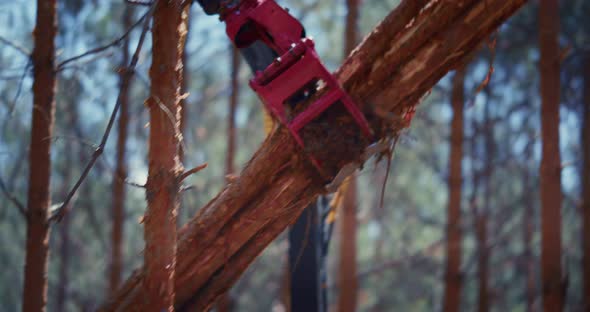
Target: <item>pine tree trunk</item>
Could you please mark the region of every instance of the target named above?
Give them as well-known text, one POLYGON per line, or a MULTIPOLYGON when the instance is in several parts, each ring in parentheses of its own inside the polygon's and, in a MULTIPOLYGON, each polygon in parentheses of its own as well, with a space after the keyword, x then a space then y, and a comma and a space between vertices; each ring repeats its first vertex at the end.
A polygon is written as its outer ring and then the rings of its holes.
POLYGON ((443 307, 443 311, 450 312, 459 311, 462 285, 461 262, 462 253, 461 212, 462 172, 463 142, 464 116, 463 112, 464 104, 464 88, 465 68, 462 67, 457 70, 453 79, 453 85, 452 96, 453 116, 451 128, 450 176, 448 185, 449 189, 449 197, 447 217, 447 258, 445 278, 445 293, 443 307))
MULTIPOLYGON (((338 286, 339 290, 338 301, 338 312, 352 312, 356 311, 358 290, 357 269, 357 182, 356 176, 351 176, 344 191, 345 192, 340 220, 340 236, 338 286)), ((346 55, 350 54, 357 44, 359 36, 358 30, 359 8, 359 0, 347 0, 347 12, 345 26, 345 44, 344 51, 346 55)))
MULTIPOLYGON (((116 291, 120 284, 123 267, 124 258, 123 251, 123 242, 125 211, 125 181, 127 177, 126 153, 126 149, 128 133, 130 81, 126 80, 127 75, 126 73, 130 58, 129 49, 129 40, 127 39, 123 43, 121 64, 119 71, 120 89, 120 108, 118 124, 118 133, 116 147, 116 167, 112 182, 113 192, 112 212, 111 253, 109 284, 108 292, 112 294, 116 291)), ((123 19, 123 24, 125 29, 129 28, 132 23, 132 10, 129 4, 126 4, 123 19)))
POLYGON ((584 97, 584 109, 582 133, 583 140, 582 145, 584 161, 582 174, 583 180, 583 200, 582 204, 583 222, 583 249, 584 286, 585 310, 586 312, 590 312, 590 52, 586 54, 585 74, 584 97))
MULTIPOLYGON (((532 249, 533 243, 535 210, 535 202, 531 195, 534 193, 534 188, 528 168, 525 168, 523 174, 523 186, 522 205, 524 206, 523 223, 523 261, 522 271, 525 272, 526 280, 525 288, 526 304, 526 311, 531 312, 535 311, 534 306, 536 294, 536 290, 535 265, 536 261, 532 249)), ((525 149, 524 154, 525 159, 532 159, 533 155, 534 135, 532 131, 529 130, 529 141, 525 149)))
POLYGON ((542 101, 541 116, 542 153, 540 173, 542 248, 541 256, 543 293, 543 311, 561 311, 564 303, 562 284, 561 257, 561 204, 562 200, 561 181, 561 165, 559 143, 559 131, 560 73, 558 36, 559 30, 559 14, 558 0, 541 0, 539 10, 540 80, 540 92, 542 101))
POLYGON ((182 80, 182 56, 185 42, 187 12, 183 6, 184 1, 158 1, 154 12, 152 33, 153 48, 152 65, 150 71, 151 86, 150 96, 146 102, 150 115, 149 159, 148 180, 146 185, 147 211, 143 221, 146 246, 144 256, 146 274, 143 283, 145 291, 144 299, 152 311, 174 311, 174 281, 176 265, 177 237, 177 211, 179 204, 179 179, 182 169, 179 158, 181 135, 179 131, 179 124, 181 112, 180 103, 180 92, 182 80))
POLYGON ((231 88, 229 100, 228 120, 227 129, 227 147, 226 162, 225 166, 227 175, 235 174, 235 164, 236 142, 236 130, 235 119, 240 89, 239 80, 240 56, 237 49, 233 47, 231 55, 231 69, 230 78, 231 88))
MULTIPOLYGON (((494 125, 491 114, 491 102, 487 101, 484 108, 484 145, 485 165, 482 177, 485 183, 483 202, 482 207, 477 211, 476 220, 476 231, 478 254, 478 312, 488 312, 490 308, 489 279, 489 261, 491 254, 491 250, 488 244, 488 231, 489 215, 492 210, 493 182, 494 163, 496 155, 496 146, 494 134, 494 125)), ((491 96, 486 88, 487 96, 491 96)))
POLYGON ((47 268, 49 229, 48 214, 51 201, 50 190, 50 180, 51 164, 50 149, 52 140, 46 139, 52 137, 54 121, 56 76, 55 65, 55 39, 57 27, 56 0, 38 0, 36 23, 34 34, 34 49, 32 55, 34 71, 32 125, 29 159, 29 181, 27 211, 27 240, 24 278, 23 311, 27 312, 45 311, 47 286, 47 268))
POLYGON ((357 221, 356 217, 357 207, 357 194, 356 179, 351 177, 348 182, 341 210, 340 225, 340 252, 339 259, 338 286, 339 290, 338 301, 338 312, 352 312, 356 311, 358 286, 357 273, 357 252, 356 248, 357 240, 357 221))
MULTIPOLYGON (((286 131, 280 129, 269 136, 242 171, 239 178, 227 185, 223 191, 198 212, 196 216, 182 228, 179 237, 176 288, 176 305, 179 310, 204 311, 235 281, 271 241, 284 231, 317 196, 324 191, 324 182, 317 179, 317 171, 307 163, 307 158, 299 151, 286 131)), ((364 99, 356 102, 368 113, 373 105, 391 114, 393 120, 399 120, 436 82, 457 65, 503 22, 525 4, 527 0, 512 0, 464 1, 460 6, 453 2, 441 1, 404 0, 363 42, 345 62, 336 74, 337 79, 354 99, 364 99)), ((356 159, 367 143, 352 134, 354 127, 349 118, 309 124, 304 131, 304 138, 310 148, 316 148, 316 157, 323 161, 327 173, 333 174, 344 165, 356 159), (326 135, 316 135, 319 129, 326 135)), ((135 273, 120 290, 102 309, 106 311, 145 307, 143 290, 138 289, 145 277, 140 270, 135 273)), ((379 118, 370 114, 371 126, 379 131, 379 118)), ((383 133, 377 131, 376 136, 383 137, 383 133)))
MULTIPOLYGON (((235 118, 238 101, 239 91, 239 81, 238 77, 240 64, 240 56, 238 51, 236 48, 232 48, 231 57, 231 74, 230 72, 231 87, 229 101, 227 133, 227 143, 226 166, 226 176, 233 175, 235 172, 235 161, 236 139, 236 133, 235 118)), ((229 290, 221 295, 217 303, 217 312, 230 312, 232 305, 231 295, 230 295, 229 290)))

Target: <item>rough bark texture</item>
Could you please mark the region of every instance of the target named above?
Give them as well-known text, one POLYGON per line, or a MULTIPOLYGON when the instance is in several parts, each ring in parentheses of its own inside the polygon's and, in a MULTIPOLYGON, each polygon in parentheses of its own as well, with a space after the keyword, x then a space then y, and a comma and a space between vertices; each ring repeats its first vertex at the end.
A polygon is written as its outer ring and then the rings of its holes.
POLYGON ((56 0, 38 0, 36 22, 34 33, 34 49, 32 55, 32 60, 34 71, 32 121, 32 126, 29 159, 30 164, 27 209, 27 240, 24 278, 23 311, 45 311, 47 286, 47 268, 49 227, 48 216, 51 199, 50 194, 50 180, 51 164, 50 149, 52 140, 48 140, 52 135, 54 122, 56 77, 55 64, 55 38, 57 30, 56 0))
POLYGON ((146 193, 148 205, 144 220, 144 235, 146 246, 144 253, 145 275, 143 282, 144 292, 143 303, 147 305, 137 309, 144 311, 174 311, 174 282, 176 263, 177 240, 176 229, 177 210, 179 205, 179 176, 182 170, 179 158, 181 135, 179 131, 180 117, 180 90, 182 78, 182 57, 186 32, 186 11, 183 6, 183 1, 167 1, 159 0, 156 5, 153 18, 153 58, 150 70, 151 87, 150 96, 146 102, 150 115, 149 163, 146 193))
POLYGON ((448 185, 449 191, 449 198, 447 216, 447 231, 446 235, 447 243, 447 257, 445 279, 445 293, 444 297, 443 310, 448 312, 459 311, 461 290, 462 288, 462 275, 460 270, 462 253, 461 214, 462 168, 464 116, 463 112, 464 104, 464 90, 465 68, 461 67, 455 74, 453 80, 452 99, 453 117, 451 127, 450 172, 448 185))
POLYGON ((582 145, 584 161, 582 170, 583 184, 583 199, 582 203, 583 223, 583 253, 584 285, 585 311, 590 312, 590 52, 587 52, 586 58, 585 73, 584 98, 585 103, 584 108, 582 135, 583 140, 582 145))
MULTIPOLYGON (((108 291, 111 295, 116 291, 120 283, 123 266, 123 241, 125 209, 125 197, 126 191, 124 183, 127 177, 126 152, 126 148, 128 133, 129 107, 129 92, 130 82, 126 74, 128 64, 130 59, 129 48, 129 40, 127 39, 123 43, 121 64, 119 69, 120 89, 120 109, 118 123, 118 133, 116 147, 116 166, 112 184, 113 189, 112 208, 111 221, 112 219, 111 242, 111 257, 109 275, 109 287, 108 291)), ((132 11, 130 5, 126 4, 123 16, 123 22, 125 29, 129 28, 132 23, 132 11)))
MULTIPOLYGON (((237 279, 262 250, 290 224, 295 220, 304 208, 323 191, 323 183, 318 180, 316 170, 308 164, 287 133, 280 129, 269 136, 242 171, 240 177, 228 185, 181 230, 179 237, 176 288, 176 306, 182 310, 203 311, 237 279)), ((367 113, 376 105, 381 110, 388 111, 398 119, 427 92, 442 77, 520 7, 525 4, 527 0, 449 1, 433 1, 405 0, 381 23, 348 58, 336 74, 338 80, 367 113)), ((316 156, 326 164, 326 171, 332 173, 345 164, 357 158, 367 143, 359 138, 350 121, 346 122, 336 114, 328 114, 326 119, 318 120, 304 129, 304 137, 310 149, 316 147, 325 154, 316 156)), ((130 278, 122 289, 103 307, 104 311, 126 311, 132 306, 140 310, 145 306, 141 297, 145 295, 140 286, 145 276, 140 269, 130 278)), ((384 135, 379 122, 373 115, 368 115, 379 137, 384 135)))
MULTIPOLYGON (((339 224, 340 233, 338 285, 339 292, 338 297, 338 312, 356 312, 358 287, 357 272, 357 184, 357 180, 355 176, 351 176, 344 190, 344 201, 341 208, 341 212, 339 220, 339 224)), ((352 52, 358 41, 358 36, 359 0, 346 0, 347 12, 345 26, 344 51, 346 55, 352 52)))
POLYGON ((563 292, 561 280, 562 275, 561 262, 561 204, 562 200, 561 181, 561 164, 559 146, 559 134, 560 68, 558 37, 559 29, 558 0, 542 0, 540 4, 539 12, 540 78, 540 92, 542 101, 541 116, 542 156, 540 170, 540 181, 542 244, 541 257, 543 296, 543 311, 561 311, 564 303, 563 292))

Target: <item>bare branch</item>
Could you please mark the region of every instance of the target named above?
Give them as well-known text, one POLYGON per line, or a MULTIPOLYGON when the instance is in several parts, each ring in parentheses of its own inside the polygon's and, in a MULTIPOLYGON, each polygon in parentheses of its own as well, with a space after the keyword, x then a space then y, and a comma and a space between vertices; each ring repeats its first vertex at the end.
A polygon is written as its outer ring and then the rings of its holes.
POLYGON ((6 185, 1 176, 0 177, 0 191, 4 194, 7 199, 15 205, 23 217, 26 219, 28 218, 28 214, 26 209, 24 205, 18 200, 15 195, 10 192, 6 186, 6 185))
POLYGON ((125 73, 119 93, 108 123, 100 143, 92 155, 90 160, 84 169, 79 179, 69 193, 59 209, 50 217, 50 221, 54 221, 58 222, 62 220, 65 215, 68 211, 68 204, 86 178, 98 159, 102 154, 115 121, 118 112, 120 108, 122 94, 121 90, 124 90, 126 86, 130 84, 131 79, 134 75, 135 71, 134 70, 138 62, 139 57, 149 26, 150 18, 154 10, 155 6, 154 4, 142 18, 143 22, 143 29, 138 42, 137 47, 130 62, 129 66, 125 69, 125 73))
POLYGON ((144 21, 147 21, 153 12, 153 6, 147 12, 130 27, 118 38, 111 42, 107 44, 90 50, 81 54, 65 60, 58 64, 57 71, 63 70, 66 65, 79 59, 95 54, 102 52, 114 46, 119 44, 129 36, 132 30, 143 22, 144 22, 144 31, 147 32, 147 28, 149 27, 149 23, 145 23, 144 21))
POLYGON ((16 43, 8 39, 1 36, 0 37, 0 42, 2 42, 7 45, 13 48, 28 58, 30 58, 31 52, 27 50, 27 49, 16 43))

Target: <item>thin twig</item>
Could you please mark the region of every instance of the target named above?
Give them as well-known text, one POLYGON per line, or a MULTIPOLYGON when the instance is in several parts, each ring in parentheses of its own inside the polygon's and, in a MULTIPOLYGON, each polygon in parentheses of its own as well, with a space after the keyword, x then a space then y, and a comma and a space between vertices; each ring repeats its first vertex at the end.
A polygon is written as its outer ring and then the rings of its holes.
MULTIPOLYGON (((65 65, 77 60, 93 54, 99 53, 119 44, 129 36, 132 30, 146 20, 149 20, 148 16, 152 15, 154 5, 146 13, 125 31, 122 36, 107 44, 96 48, 94 48, 81 54, 65 60, 58 64, 57 71, 60 71, 64 69, 65 65)), ((144 22, 144 26, 149 25, 144 22)), ((147 27, 143 30, 147 32, 147 27)))
POLYGON ((28 217, 28 214, 26 209, 24 205, 18 200, 18 198, 7 189, 6 185, 1 176, 0 177, 0 189, 7 199, 14 204, 25 219, 29 218, 28 217))
POLYGON ((206 168, 209 165, 206 163, 204 163, 202 164, 187 171, 186 171, 179 176, 178 180, 179 184, 181 182, 191 175, 200 171, 206 168))
POLYGON ((13 48, 28 58, 30 58, 31 54, 31 52, 27 50, 27 49, 16 43, 8 39, 1 36, 0 37, 0 42, 2 42, 7 45, 13 48))
POLYGON ((144 20, 143 29, 138 42, 137 47, 130 62, 129 66, 125 69, 125 73, 119 93, 108 123, 100 143, 92 155, 90 160, 84 169, 80 177, 65 199, 60 208, 50 217, 50 221, 60 222, 68 211, 68 204, 87 176, 99 157, 101 156, 103 152, 121 104, 122 92, 129 84, 135 72, 134 70, 138 62, 140 52, 147 33, 149 28, 150 18, 154 10, 155 6, 154 4, 142 18, 144 20))

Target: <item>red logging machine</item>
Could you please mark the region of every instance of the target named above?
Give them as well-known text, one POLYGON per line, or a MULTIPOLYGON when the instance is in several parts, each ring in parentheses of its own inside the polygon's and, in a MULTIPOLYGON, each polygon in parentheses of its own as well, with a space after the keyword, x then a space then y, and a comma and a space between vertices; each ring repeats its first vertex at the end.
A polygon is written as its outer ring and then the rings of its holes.
MULTIPOLYGON (((257 71, 250 81, 251 88, 259 95, 268 111, 277 119, 286 126, 299 146, 305 150, 305 145, 299 133, 302 128, 317 117, 335 103, 341 102, 358 125, 363 134, 369 138, 373 135, 366 119, 347 93, 343 90, 334 77, 323 65, 314 48, 314 40, 305 37, 304 29, 301 23, 273 0, 242 0, 238 4, 232 5, 225 3, 222 7, 221 19, 226 23, 226 33, 237 48, 245 48, 257 41, 261 41, 271 48, 277 56, 273 62, 262 71, 257 71), (294 110, 296 103, 312 94, 320 87, 327 89, 302 111, 295 116, 288 116, 288 112, 294 110)), ((321 172, 321 163, 310 154, 311 163, 321 172)))

